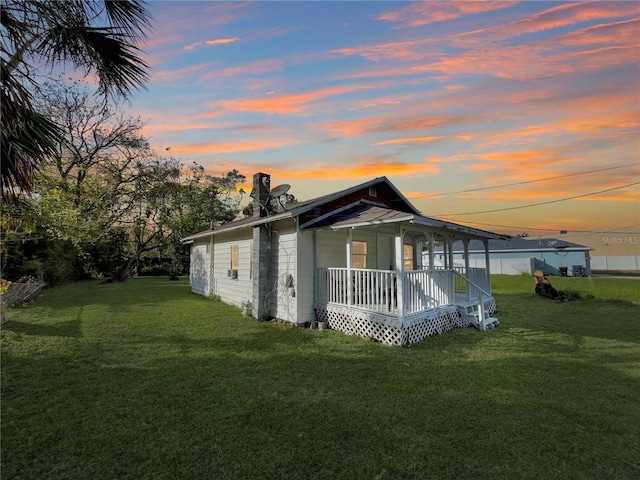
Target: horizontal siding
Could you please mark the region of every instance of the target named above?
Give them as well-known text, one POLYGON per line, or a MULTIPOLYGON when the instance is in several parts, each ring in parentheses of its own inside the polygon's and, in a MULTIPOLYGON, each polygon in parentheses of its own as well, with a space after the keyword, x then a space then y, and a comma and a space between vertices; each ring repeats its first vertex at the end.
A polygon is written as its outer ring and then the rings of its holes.
POLYGON ((296 243, 297 235, 294 223, 277 222, 273 227, 272 237, 271 285, 269 295, 271 315, 290 322, 298 323, 297 312, 297 289, 299 280, 297 269, 297 250, 296 243), (289 277, 292 283, 286 282, 289 277))
POLYGON ((252 239, 252 230, 242 231, 242 232, 218 235, 214 237, 213 280, 212 293, 219 296, 222 301, 241 307, 243 303, 252 301, 253 281, 250 276, 251 259, 250 255, 252 239), (238 279, 232 279, 227 275, 231 267, 231 245, 238 245, 239 249, 238 262, 238 279))
POLYGON ((296 286, 297 310, 297 322, 300 323, 310 322, 315 320, 314 302, 315 288, 314 249, 313 232, 308 231, 297 233, 297 251, 298 255, 297 260, 297 269, 298 273, 296 286))
POLYGON ((347 234, 345 230, 340 230, 336 231, 319 231, 317 235, 318 263, 317 267, 339 267, 346 268, 346 250, 347 234))

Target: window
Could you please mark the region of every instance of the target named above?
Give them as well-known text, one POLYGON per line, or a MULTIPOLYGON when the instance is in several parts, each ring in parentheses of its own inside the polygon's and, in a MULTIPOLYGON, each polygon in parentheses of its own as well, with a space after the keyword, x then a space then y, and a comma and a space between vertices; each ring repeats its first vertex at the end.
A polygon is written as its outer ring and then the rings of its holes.
POLYGON ((409 244, 403 244, 403 267, 405 271, 414 270, 414 246, 409 244))
POLYGON ((231 245, 231 257, 230 268, 233 270, 237 270, 238 268, 239 252, 239 246, 237 245, 231 245))
POLYGON ((360 241, 352 241, 352 266, 355 268, 367 268, 367 243, 360 241))

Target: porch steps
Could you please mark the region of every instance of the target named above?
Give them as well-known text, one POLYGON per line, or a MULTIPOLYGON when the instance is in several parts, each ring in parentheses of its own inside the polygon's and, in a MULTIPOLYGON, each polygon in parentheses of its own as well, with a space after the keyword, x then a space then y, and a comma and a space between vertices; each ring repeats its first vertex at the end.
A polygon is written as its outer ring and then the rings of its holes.
POLYGON ((480 319, 479 306, 477 303, 467 303, 463 304, 458 304, 457 307, 458 312, 462 318, 467 320, 472 325, 479 330, 484 332, 484 331, 493 329, 499 326, 500 323, 498 319, 490 316, 488 312, 485 309, 483 317, 485 318, 480 319))

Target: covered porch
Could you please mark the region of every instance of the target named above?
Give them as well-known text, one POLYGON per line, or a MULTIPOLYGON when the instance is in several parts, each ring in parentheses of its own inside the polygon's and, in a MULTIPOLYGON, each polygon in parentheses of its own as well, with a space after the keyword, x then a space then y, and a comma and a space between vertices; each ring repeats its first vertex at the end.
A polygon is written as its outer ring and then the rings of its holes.
POLYGON ((366 269, 330 268, 317 268, 316 314, 319 320, 327 322, 330 327, 344 332, 374 339, 388 344, 403 345, 418 342, 429 336, 457 328, 462 328, 477 323, 479 319, 489 318, 496 310, 495 300, 491 297, 487 270, 474 268, 465 273, 461 268, 452 269, 438 268, 402 272, 366 269))
POLYGON ((376 211, 376 206, 335 219, 326 228, 319 228, 314 232, 315 258, 315 285, 314 306, 317 320, 327 322, 331 328, 394 345, 404 345, 418 342, 431 335, 471 325, 483 330, 493 327, 499 323, 492 315, 497 309, 491 293, 490 272, 488 268, 471 268, 468 263, 464 266, 454 266, 452 244, 461 239, 466 246, 471 239, 485 240, 487 267, 489 263, 488 239, 498 235, 402 212, 376 211), (444 247, 445 254, 441 265, 435 266, 434 251, 436 247, 444 247))

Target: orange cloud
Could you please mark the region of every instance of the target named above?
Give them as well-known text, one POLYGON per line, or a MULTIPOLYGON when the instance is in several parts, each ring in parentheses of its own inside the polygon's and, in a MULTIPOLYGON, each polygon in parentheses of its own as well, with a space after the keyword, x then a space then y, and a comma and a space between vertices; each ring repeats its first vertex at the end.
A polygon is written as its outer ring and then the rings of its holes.
POLYGON ((236 42, 239 39, 235 38, 223 38, 203 41, 197 42, 182 47, 186 50, 194 50, 201 47, 207 46, 211 46, 227 44, 236 42))
POLYGON ((429 162, 419 163, 412 163, 396 161, 377 161, 373 163, 365 161, 361 162, 355 162, 351 164, 327 165, 309 165, 299 169, 291 168, 291 166, 246 164, 242 165, 222 163, 216 163, 216 174, 235 168, 242 172, 254 172, 261 171, 268 172, 274 180, 277 179, 279 183, 294 180, 319 180, 334 181, 338 178, 344 181, 357 181, 383 175, 401 177, 423 177, 437 174, 440 170, 437 165, 429 162))
POLYGON ((374 143, 371 145, 378 146, 390 145, 403 144, 407 144, 428 143, 445 138, 447 138, 443 136, 432 136, 428 137, 416 137, 402 138, 390 140, 374 143))
POLYGON ((438 22, 455 19, 467 15, 476 14, 506 8, 518 3, 513 1, 468 2, 414 2, 402 9, 386 12, 373 18, 377 20, 391 22, 399 24, 404 27, 416 27, 438 22))
MULTIPOLYGON (((353 76, 362 78, 388 76, 413 76, 439 72, 449 78, 455 75, 481 74, 510 79, 521 79, 555 77, 560 74, 584 70, 604 69, 608 66, 638 63, 638 18, 587 27, 544 40, 531 41, 524 45, 506 45, 497 42, 519 35, 570 25, 582 21, 640 14, 640 4, 629 2, 609 2, 604 4, 566 4, 555 7, 535 16, 509 24, 440 38, 430 38, 333 50, 333 53, 348 56, 357 55, 375 62, 388 60, 410 62, 407 66, 396 65, 392 68, 367 71, 353 76), (462 52, 454 54, 440 45, 451 45, 464 48, 462 52), (575 50, 576 46, 597 46, 588 50, 575 50), (570 51, 561 50, 564 46, 575 47, 570 51)), ((429 4, 446 2, 425 2, 429 4)))
POLYGON ((460 35, 460 38, 467 36, 482 36, 483 41, 491 41, 502 40, 526 34, 539 32, 575 24, 582 22, 615 17, 636 16, 640 13, 640 7, 637 2, 600 2, 594 3, 582 2, 558 5, 525 19, 520 20, 504 25, 477 30, 460 35))
POLYGON ((386 163, 379 163, 369 164, 324 166, 320 168, 310 168, 303 171, 288 171, 288 177, 302 179, 334 180, 339 177, 341 180, 360 179, 371 178, 374 171, 376 176, 382 174, 376 172, 384 172, 384 175, 391 176, 425 176, 435 173, 436 167, 430 164, 413 164, 401 162, 390 162, 386 163))
POLYGON ((343 86, 331 87, 308 92, 286 95, 272 95, 267 97, 220 101, 214 102, 209 106, 216 108, 221 108, 231 112, 254 112, 270 114, 276 113, 284 115, 288 114, 301 113, 312 103, 329 97, 341 95, 365 89, 373 88, 372 86, 360 85, 345 85, 343 86))
MULTIPOLYGON (((316 124, 315 128, 323 130, 338 132, 343 137, 355 136, 372 133, 404 132, 409 131, 426 131, 435 128, 460 124, 467 124, 478 120, 477 116, 435 115, 430 115, 426 118, 422 117, 417 117, 411 111, 412 106, 408 106, 405 112, 408 117, 367 117, 349 121, 316 124)), ((417 105, 416 110, 423 110, 422 105, 417 105)), ((468 136, 460 138, 468 139, 468 136)), ((433 135, 431 138, 437 139, 433 135)))
MULTIPOLYGON (((631 45, 638 46, 638 25, 640 20, 636 18, 629 20, 601 24, 578 30, 556 37, 557 41, 565 45, 587 45, 596 44, 631 45)), ((640 14, 640 8, 638 13, 640 14)))
POLYGON ((280 139, 271 138, 264 140, 256 140, 250 143, 244 142, 233 143, 213 142, 207 143, 178 145, 172 146, 172 153, 178 156, 197 156, 226 154, 250 151, 275 149, 290 146, 298 142, 294 140, 280 139))

